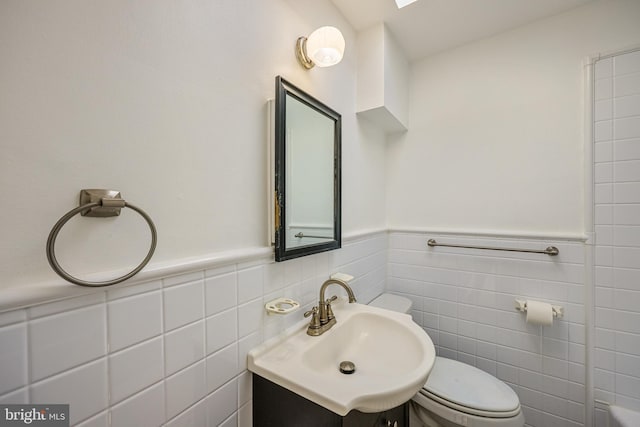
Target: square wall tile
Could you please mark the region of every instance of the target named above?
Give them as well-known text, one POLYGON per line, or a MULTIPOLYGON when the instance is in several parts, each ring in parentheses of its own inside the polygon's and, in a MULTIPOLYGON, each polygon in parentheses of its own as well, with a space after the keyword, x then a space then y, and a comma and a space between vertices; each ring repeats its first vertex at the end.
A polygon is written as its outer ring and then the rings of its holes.
POLYGON ((161 336, 126 349, 117 353, 113 354, 109 357, 110 381, 110 399, 112 403, 121 401, 125 398, 130 396, 163 379, 164 375, 163 345, 161 336))
POLYGON ((615 279, 616 288, 621 289, 635 290, 640 291, 640 269, 632 268, 616 268, 612 270, 612 275, 615 279))
POLYGON ((88 418, 107 408, 108 404, 107 369, 107 359, 101 359, 97 361, 63 373, 54 377, 36 383, 31 386, 31 401, 42 403, 68 403, 70 407, 70 420, 72 425, 88 418))
POLYGON ((624 74, 640 72, 640 52, 638 51, 631 52, 615 56, 613 59, 614 63, 614 75, 619 76, 624 74))
POLYGON ((164 402, 165 400, 164 387, 164 383, 159 383, 150 387, 115 406, 111 409, 111 426, 157 426, 162 425, 165 420, 164 402))
POLYGON ((222 386, 225 383, 235 377, 238 370, 238 351, 237 344, 235 343, 213 354, 206 359, 207 379, 207 390, 210 392, 215 390, 222 386))
POLYGON ((238 392, 237 381, 233 380, 228 383, 207 397, 206 401, 208 425, 213 425, 218 426, 235 412, 237 411, 237 402, 238 392))
POLYGON ((626 140, 615 141, 615 149, 613 155, 613 160, 617 161, 634 160, 640 160, 640 139, 630 139, 626 140))
POLYGON ((169 421, 166 425, 166 427, 190 427, 207 426, 206 415, 207 417, 205 400, 201 400, 201 401, 192 406, 169 421))
MULTIPOLYGON (((614 104, 615 114, 616 118, 637 116, 640 115, 640 95, 629 95, 627 96, 619 97, 614 99, 614 104)), ((604 115, 604 112, 600 113, 604 115)))
POLYGON ((0 327, 8 326, 9 325, 22 322, 27 320, 26 309, 19 309, 21 310, 16 310, 0 313, 0 327))
POLYGON ((25 323, 0 328, 0 395, 24 386, 28 384, 27 369, 27 328, 25 323))
POLYGON ((611 99, 606 99, 602 100, 595 101, 594 106, 595 111, 594 112, 594 119, 597 121, 608 120, 612 119, 613 115, 613 104, 611 99))
POLYGON ((594 128, 594 142, 598 143, 606 141, 611 141, 613 138, 613 122, 610 120, 603 120, 595 123, 594 128))
POLYGON ((243 303, 262 296, 263 294, 263 266, 259 266, 253 268, 237 271, 238 299, 238 303, 243 303))
POLYGON ((105 410, 105 411, 94 416, 76 425, 76 427, 110 427, 109 416, 109 412, 105 410))
POLYGON ((640 94, 640 72, 629 74, 615 77, 614 82, 614 97, 620 97, 629 95, 640 94))
POLYGON ((238 307, 238 333, 240 337, 242 337, 259 330, 262 325, 262 320, 265 313, 265 309, 262 298, 257 299, 249 302, 238 307))
POLYGON ((614 120, 613 126, 613 130, 616 140, 623 139, 640 138, 640 116, 635 116, 633 117, 619 118, 614 120))
POLYGON ((640 399, 640 378, 619 374, 615 374, 615 392, 622 395, 636 399, 640 399))
POLYGON ((236 273, 226 274, 207 278, 205 283, 206 305, 206 315, 209 316, 237 305, 237 293, 238 289, 237 284, 237 277, 236 273))
POLYGON ((204 318, 204 295, 203 280, 164 289, 164 315, 165 331, 169 331, 200 319, 204 318))
POLYGON ((201 361, 179 372, 165 380, 166 388, 166 413, 167 419, 171 419, 191 405, 201 399, 206 395, 206 375, 205 360, 201 361))
POLYGON ((596 205, 607 204, 613 204, 613 184, 609 183, 603 183, 601 184, 596 184, 595 187, 594 197, 596 205))
POLYGON ((607 58, 605 59, 600 59, 595 62, 594 73, 595 80, 599 80, 605 78, 612 77, 613 73, 613 58, 607 58))
POLYGON ((598 163, 595 165, 594 180, 597 183, 609 183, 613 181, 613 163, 598 163))
POLYGON ((631 205, 614 205, 613 210, 613 216, 615 224, 622 225, 632 225, 636 226, 640 225, 640 204, 635 204, 631 205))
POLYGON ((41 318, 31 322, 29 334, 31 372, 32 382, 90 361, 106 354, 106 309, 104 303, 85 308, 41 318))
POLYGON ((613 82, 612 78, 603 78, 596 81, 594 85, 594 98, 596 101, 599 100, 608 99, 612 98, 613 92, 613 82))
POLYGON ((173 331, 165 335, 165 374, 170 375, 183 368, 204 358, 204 350, 205 324, 203 320, 173 331))
POLYGON ((640 160, 628 160, 630 161, 615 162, 615 172, 613 177, 616 182, 635 181, 640 181, 640 160))
POLYGON ((594 147, 594 159, 596 163, 609 162, 613 161, 614 157, 614 143, 611 141, 596 143, 594 147))
MULTIPOLYGON (((640 355, 632 355, 620 353, 616 353, 615 358, 615 367, 617 372, 621 374, 637 378, 640 378, 640 355)), ((638 354, 640 354, 640 349, 638 349, 638 354)))
POLYGON ((614 267, 633 269, 637 269, 639 267, 640 253, 640 248, 630 247, 614 247, 614 251, 613 255, 614 259, 614 267))
MULTIPOLYGON (((620 289, 615 289, 613 296, 614 302, 614 308, 619 310, 623 310, 633 312, 630 320, 640 315, 640 291, 636 291, 620 289)), ((640 332, 636 330, 636 333, 640 332)))
POLYGON ((219 427, 237 427, 239 422, 239 414, 234 412, 231 416, 221 423, 220 422, 219 427))
POLYGON ((206 326, 207 344, 206 343, 207 354, 210 354, 238 340, 238 328, 237 320, 238 314, 237 309, 232 309, 208 318, 206 322, 206 326))
POLYGON ((14 391, 0 396, 0 404, 25 404, 29 402, 28 387, 25 387, 14 391))
POLYGON ((110 351, 116 351, 126 347, 159 335, 162 333, 162 295, 160 291, 152 292, 116 300, 112 301, 107 304, 108 314, 108 331, 110 351))

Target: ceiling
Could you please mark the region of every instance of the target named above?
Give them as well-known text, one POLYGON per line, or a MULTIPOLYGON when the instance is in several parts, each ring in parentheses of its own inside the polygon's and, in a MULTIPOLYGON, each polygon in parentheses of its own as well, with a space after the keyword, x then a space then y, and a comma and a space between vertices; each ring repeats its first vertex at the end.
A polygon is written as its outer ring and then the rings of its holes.
POLYGON ((419 0, 401 9, 397 8, 394 0, 332 0, 345 17, 358 32, 383 21, 404 50, 410 61, 423 58, 432 54, 499 33, 585 4, 594 0, 419 0))

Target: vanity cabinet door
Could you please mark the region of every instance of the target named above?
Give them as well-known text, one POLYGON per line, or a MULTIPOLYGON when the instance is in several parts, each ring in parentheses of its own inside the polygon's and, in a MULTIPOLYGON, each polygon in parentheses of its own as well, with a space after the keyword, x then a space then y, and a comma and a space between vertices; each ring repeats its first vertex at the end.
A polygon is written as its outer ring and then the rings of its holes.
POLYGON ((404 404, 390 410, 378 413, 365 413, 354 410, 343 417, 280 386, 253 373, 253 427, 408 427, 409 423, 408 407, 409 403, 404 404))
POLYGON ((384 412, 381 426, 384 427, 409 427, 409 404, 408 402, 402 405, 384 412))
POLYGON ((340 427, 342 419, 339 415, 284 388, 258 375, 253 374, 253 427, 340 427))
POLYGON ((343 418, 342 427, 409 427, 408 416, 408 403, 404 404, 386 411, 378 413, 364 413, 357 411, 352 411, 343 418))

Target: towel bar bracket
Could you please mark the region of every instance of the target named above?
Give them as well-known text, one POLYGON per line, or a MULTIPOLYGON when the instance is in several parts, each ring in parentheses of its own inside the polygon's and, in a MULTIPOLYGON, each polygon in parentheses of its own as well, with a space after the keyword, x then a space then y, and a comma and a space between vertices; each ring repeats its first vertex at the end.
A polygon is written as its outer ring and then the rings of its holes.
POLYGON ((80 193, 80 197, 79 206, 83 206, 92 203, 97 203, 100 205, 81 210, 81 216, 94 217, 106 217, 119 216, 122 208, 126 206, 125 200, 123 200, 120 192, 114 190, 94 189, 83 189, 80 193))

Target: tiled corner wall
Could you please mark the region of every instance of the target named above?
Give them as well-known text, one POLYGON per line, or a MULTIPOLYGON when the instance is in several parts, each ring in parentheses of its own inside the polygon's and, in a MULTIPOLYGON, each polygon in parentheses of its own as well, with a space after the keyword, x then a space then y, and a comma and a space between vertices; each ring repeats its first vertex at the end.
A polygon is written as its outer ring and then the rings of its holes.
MULTIPOLYGON (((640 50, 596 61, 594 76, 594 140, 595 222, 596 236, 595 259, 595 317, 594 384, 596 401, 615 404, 640 412, 640 50)), ((596 425, 605 425, 606 413, 596 405, 596 425)))
POLYGON ((352 286, 359 300, 366 303, 382 292, 386 278, 387 232, 380 232, 343 241, 343 249, 280 263, 265 259, 231 263, 132 286, 107 289, 85 296, 8 312, 0 313, 0 403, 70 403, 71 425, 86 427, 161 426, 251 426, 251 377, 246 368, 246 354, 252 347, 302 319, 301 312, 285 316, 266 316, 264 302, 282 296, 299 300, 307 309, 316 302, 320 285, 331 273, 339 271, 355 276, 352 286))
POLYGON ((388 291, 411 298, 414 303, 413 317, 432 337, 439 355, 459 360, 485 370, 511 385, 520 398, 527 425, 533 427, 576 427, 585 425, 585 376, 584 277, 584 246, 582 242, 492 238, 401 232, 394 232, 390 234, 388 291), (525 316, 514 309, 516 298, 538 300, 564 306, 566 315, 549 327, 536 326, 525 323, 525 316), (558 247, 561 253, 555 257, 539 254, 438 247, 426 248, 429 237, 445 243, 535 249, 543 249, 550 245, 558 247))

